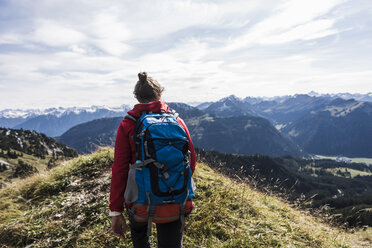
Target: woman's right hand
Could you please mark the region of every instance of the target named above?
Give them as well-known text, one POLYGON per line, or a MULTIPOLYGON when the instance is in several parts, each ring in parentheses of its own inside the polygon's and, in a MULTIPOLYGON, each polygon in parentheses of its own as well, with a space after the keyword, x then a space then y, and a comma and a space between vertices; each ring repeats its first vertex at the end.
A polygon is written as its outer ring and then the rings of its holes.
POLYGON ((114 234, 116 236, 120 238, 124 238, 124 234, 126 233, 127 229, 127 227, 125 219, 123 215, 121 213, 120 215, 112 217, 112 222, 111 227, 114 234))

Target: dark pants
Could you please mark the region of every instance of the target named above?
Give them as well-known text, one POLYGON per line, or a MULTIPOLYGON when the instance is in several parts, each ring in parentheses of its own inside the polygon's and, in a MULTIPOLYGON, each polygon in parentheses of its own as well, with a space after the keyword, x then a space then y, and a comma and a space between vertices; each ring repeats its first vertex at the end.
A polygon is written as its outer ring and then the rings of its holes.
MULTIPOLYGON (((173 222, 160 224, 156 224, 157 232, 158 248, 182 248, 182 238, 183 234, 180 231, 182 226, 180 220, 178 220, 173 222)), ((147 222, 137 222, 129 215, 131 234, 132 239, 134 248, 150 248, 149 238, 147 236, 147 222)))

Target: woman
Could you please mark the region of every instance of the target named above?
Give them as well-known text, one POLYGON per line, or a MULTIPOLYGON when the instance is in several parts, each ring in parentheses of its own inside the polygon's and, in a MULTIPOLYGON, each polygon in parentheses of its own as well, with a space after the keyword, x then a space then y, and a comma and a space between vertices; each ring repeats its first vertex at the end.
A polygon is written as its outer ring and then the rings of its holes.
MULTIPOLYGON (((116 236, 123 238, 127 228, 124 216, 122 214, 125 202, 124 195, 127 183, 129 168, 129 164, 135 163, 136 157, 134 142, 133 137, 136 134, 134 129, 136 122, 129 118, 125 118, 120 124, 117 133, 115 147, 114 162, 112 168, 112 172, 110 196, 110 216, 112 216, 112 230, 116 236)), ((136 84, 134 90, 134 95, 139 102, 128 114, 134 117, 140 117, 143 112, 147 112, 158 113, 163 112, 167 113, 169 109, 168 105, 161 101, 161 96, 164 89, 157 81, 150 77, 147 77, 146 71, 138 74, 139 80, 136 84)), ((182 241, 181 222, 178 220, 170 223, 157 224, 158 247, 182 247, 182 241)), ((147 232, 147 222, 137 222, 129 216, 131 235, 134 247, 150 247, 147 232)), ((189 140, 189 149, 191 153, 190 166, 193 173, 196 164, 193 144, 186 126, 182 119, 178 117, 177 121, 184 128, 189 140)))

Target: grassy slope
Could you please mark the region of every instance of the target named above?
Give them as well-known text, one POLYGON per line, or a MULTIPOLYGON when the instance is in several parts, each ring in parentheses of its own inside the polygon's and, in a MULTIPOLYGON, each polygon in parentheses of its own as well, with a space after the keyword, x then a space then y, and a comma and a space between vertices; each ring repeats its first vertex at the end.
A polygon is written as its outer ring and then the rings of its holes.
POLYGON ((341 176, 336 173, 339 169, 342 172, 349 172, 352 178, 356 177, 357 176, 371 176, 372 174, 371 172, 367 172, 354 169, 347 168, 327 168, 326 171, 328 171, 332 173, 332 174, 336 176, 341 176))
MULTIPOLYGON (((39 171, 43 171, 46 170, 48 162, 52 157, 52 155, 45 155, 44 159, 39 158, 35 156, 23 153, 23 156, 15 159, 7 158, 0 157, 0 159, 13 165, 17 166, 18 164, 18 160, 21 160, 26 163, 34 167, 39 171)), ((14 171, 10 170, 6 170, 2 172, 0 172, 0 183, 9 182, 10 182, 15 179, 11 178, 10 178, 14 171)), ((10 149, 12 152, 15 151, 18 153, 20 152, 13 149, 10 149)), ((59 163, 60 161, 56 162, 59 163)))
MULTIPOLYGON (((113 149, 101 149, 95 154, 82 156, 42 174, 39 174, 12 184, 0 191, 0 247, 21 247, 33 243, 35 247, 103 247, 130 246, 130 239, 120 240, 110 234, 110 220, 107 216, 108 195, 110 184, 110 168, 112 163, 113 149)), ((346 247, 362 245, 362 240, 354 235, 345 233, 337 229, 332 228, 303 212, 294 209, 278 199, 253 190, 245 184, 236 182, 217 173, 205 165, 199 164, 194 178, 198 189, 194 214, 188 219, 184 241, 186 247, 346 247)), ((363 244, 368 247, 367 241, 363 244)))
MULTIPOLYGON (((354 158, 346 157, 346 158, 351 160, 352 162, 359 163, 363 163, 367 164, 372 165, 372 158, 354 158)), ((319 155, 315 155, 318 157, 322 159, 331 159, 336 160, 337 156, 329 156, 319 155)))

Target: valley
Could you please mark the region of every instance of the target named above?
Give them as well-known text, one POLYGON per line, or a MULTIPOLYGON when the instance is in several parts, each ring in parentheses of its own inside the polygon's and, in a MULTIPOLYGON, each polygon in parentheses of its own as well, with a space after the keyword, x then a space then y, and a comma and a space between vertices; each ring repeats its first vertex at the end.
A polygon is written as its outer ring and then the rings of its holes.
POLYGON ((348 157, 330 156, 318 155, 314 155, 315 158, 326 159, 330 159, 338 161, 339 160, 346 160, 348 162, 350 161, 356 163, 364 163, 370 166, 372 166, 372 158, 368 158, 348 157))

